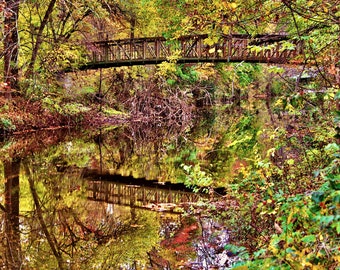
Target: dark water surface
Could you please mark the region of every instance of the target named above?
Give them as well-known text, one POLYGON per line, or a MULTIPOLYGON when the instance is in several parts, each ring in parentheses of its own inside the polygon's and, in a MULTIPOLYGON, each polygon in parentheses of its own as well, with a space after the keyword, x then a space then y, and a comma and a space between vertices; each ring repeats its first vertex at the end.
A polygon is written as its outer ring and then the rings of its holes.
MULTIPOLYGON (((63 130, 34 133, 5 139, 0 144, 0 181, 1 225, 0 266, 5 269, 210 269, 208 265, 226 265, 226 256, 221 250, 228 240, 228 232, 223 226, 210 218, 197 218, 194 211, 190 212, 190 208, 207 199, 210 195, 191 192, 183 166, 193 167, 198 159, 195 144, 204 145, 210 139, 207 132, 199 132, 184 130, 174 132, 160 127, 139 127, 135 126, 113 127, 109 130, 99 130, 83 132, 63 130), (213 250, 220 249, 218 254, 213 250), (218 230, 218 235, 212 236, 218 230)), ((226 269, 222 267, 214 269, 226 269)))

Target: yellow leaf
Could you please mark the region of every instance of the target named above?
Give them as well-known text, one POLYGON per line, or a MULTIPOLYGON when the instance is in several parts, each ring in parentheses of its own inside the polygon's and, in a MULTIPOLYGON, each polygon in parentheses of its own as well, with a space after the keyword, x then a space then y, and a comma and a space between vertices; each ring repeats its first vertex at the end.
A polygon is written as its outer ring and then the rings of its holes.
POLYGON ((293 207, 287 219, 287 224, 289 224, 292 220, 294 218, 295 212, 295 207, 293 207))
POLYGON ((215 52, 215 48, 211 48, 210 50, 209 48, 209 53, 214 53, 215 52))
POLYGON ((225 25, 222 27, 223 34, 229 34, 230 28, 229 26, 225 25))
POLYGON ((314 3, 314 1, 308 1, 307 4, 308 7, 311 7, 314 3))
POLYGON ((236 270, 247 270, 248 268, 248 267, 243 265, 241 266, 239 266, 232 269, 236 270))
POLYGON ((237 8, 237 4, 234 2, 232 3, 230 3, 230 7, 233 9, 236 9, 237 8))

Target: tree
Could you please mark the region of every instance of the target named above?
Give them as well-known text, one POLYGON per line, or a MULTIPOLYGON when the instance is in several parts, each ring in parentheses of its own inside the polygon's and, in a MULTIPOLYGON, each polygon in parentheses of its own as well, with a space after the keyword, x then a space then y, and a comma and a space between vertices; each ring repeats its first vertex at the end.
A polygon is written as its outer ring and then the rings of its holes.
MULTIPOLYGON (((79 46, 82 41, 92 33, 96 33, 89 17, 99 17, 110 20, 118 18, 113 16, 108 15, 112 10, 110 5, 105 1, 65 1, 49 0, 47 4, 42 1, 25 1, 23 2, 11 0, 12 1, 0 1, 0 11, 3 16, 4 25, 2 30, 3 37, 2 41, 4 65, 4 84, 7 98, 11 96, 11 91, 19 91, 19 74, 23 74, 22 79, 47 79, 50 72, 52 74, 60 71, 67 66, 75 64, 83 58, 82 51, 79 46), (18 64, 18 57, 20 53, 20 67, 18 64), (19 12, 20 5, 20 17, 18 16, 19 12), (19 40, 21 44, 19 48, 19 40)), ((112 12, 119 12, 119 7, 112 12)), ((29 82, 35 84, 36 80, 29 82)))
POLYGON ((49 3, 48 7, 42 20, 39 27, 34 45, 32 51, 31 58, 29 63, 28 68, 26 72, 26 76, 31 76, 33 71, 37 56, 39 48, 40 48, 41 44, 43 41, 43 32, 46 26, 51 15, 56 2, 56 0, 51 0, 49 3))
POLYGON ((323 0, 307 1, 308 0, 299 2, 283 1, 283 4, 287 14, 285 22, 290 21, 290 25, 288 29, 291 35, 295 38, 305 41, 305 59, 315 65, 325 81, 326 86, 332 86, 334 83, 340 86, 340 72, 339 68, 340 60, 340 54, 339 50, 340 44, 340 7, 340 0, 335 0, 327 1, 323 0))
MULTIPOLYGON (((253 0, 249 1, 242 0, 228 1, 221 1, 217 0, 205 1, 195 0, 197 1, 175 1, 175 3, 167 1, 159 1, 155 4, 160 15, 167 14, 168 26, 166 30, 167 35, 174 37, 191 34, 209 34, 209 38, 206 40, 207 44, 217 42, 220 35, 237 34, 243 33, 252 36, 259 34, 288 34, 291 40, 305 40, 305 55, 303 60, 307 63, 312 63, 320 66, 319 71, 326 70, 330 71, 328 75, 333 75, 333 80, 337 74, 339 82, 339 69, 335 75, 335 66, 339 64, 339 28, 340 23, 339 0, 334 0, 328 1, 324 0, 280 1, 274 1, 270 0, 262 1, 257 1, 253 0)), ((328 79, 324 75, 324 79, 328 79)))
POLYGON ((3 5, 4 26, 3 32, 4 36, 3 42, 4 52, 4 69, 5 95, 6 98, 10 98, 12 90, 19 91, 19 86, 18 82, 19 78, 18 61, 18 49, 19 45, 18 24, 19 6, 20 0, 7 0, 1 5, 0 3, 0 12, 3 5))
MULTIPOLYGON (((74 1, 73 2, 50 0, 48 6, 42 5, 39 1, 35 2, 27 2, 22 5, 23 14, 21 22, 22 37, 25 41, 25 48, 23 51, 23 62, 27 62, 27 68, 25 72, 25 77, 30 80, 38 75, 37 71, 45 73, 61 71, 71 59, 73 55, 78 48, 72 43, 74 40, 69 41, 78 30, 81 33, 86 26, 85 19, 90 15, 97 12, 100 7, 93 2, 86 3, 74 1)), ((81 59, 80 53, 76 56, 81 59)))

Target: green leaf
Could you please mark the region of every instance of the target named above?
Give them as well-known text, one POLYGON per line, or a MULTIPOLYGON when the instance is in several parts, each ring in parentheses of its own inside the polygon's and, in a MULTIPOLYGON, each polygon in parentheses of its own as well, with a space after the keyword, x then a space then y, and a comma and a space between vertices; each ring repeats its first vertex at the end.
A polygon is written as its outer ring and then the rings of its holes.
POLYGON ((289 247, 289 248, 286 249, 286 253, 290 253, 294 254, 295 252, 295 250, 289 247))
POLYGON ((173 85, 177 82, 175 80, 171 79, 167 79, 167 83, 170 85, 173 85))
POLYGON ((337 234, 340 234, 340 222, 339 221, 335 223, 332 227, 335 227, 337 234))
POLYGON ((335 112, 334 123, 337 124, 340 122, 340 111, 337 111, 335 112))
POLYGON ((307 243, 314 243, 316 240, 316 236, 314 235, 308 235, 304 237, 301 239, 302 242, 307 243))
POLYGON ((334 99, 336 100, 340 99, 340 91, 338 91, 335 95, 334 99))
POLYGON ((317 192, 313 192, 312 196, 312 200, 314 203, 318 204, 323 201, 324 197, 324 192, 318 191, 317 192))
POLYGON ((235 245, 229 244, 227 244, 224 248, 225 250, 229 250, 230 251, 236 255, 238 255, 241 259, 248 260, 249 258, 249 254, 246 248, 241 246, 241 247, 235 245))
POLYGON ((315 170, 317 171, 313 171, 313 175, 316 179, 320 174, 320 170, 315 170))
POLYGON ((324 225, 328 225, 330 223, 334 220, 334 216, 332 215, 330 216, 323 216, 319 218, 320 222, 324 224, 324 225))
POLYGON ((337 144, 335 143, 332 143, 328 144, 325 148, 325 150, 331 152, 335 152, 340 150, 340 146, 337 144))
POLYGON ((257 258, 265 254, 267 250, 265 249, 261 249, 255 252, 254 253, 254 257, 257 258))
POLYGON ((334 174, 327 174, 327 176, 325 178, 330 181, 340 181, 340 175, 334 174))
POLYGON ((335 196, 334 195, 333 202, 336 204, 340 204, 340 194, 335 196))
POLYGON ((333 189, 336 190, 340 190, 340 183, 338 180, 337 182, 333 180, 330 180, 330 184, 333 189))

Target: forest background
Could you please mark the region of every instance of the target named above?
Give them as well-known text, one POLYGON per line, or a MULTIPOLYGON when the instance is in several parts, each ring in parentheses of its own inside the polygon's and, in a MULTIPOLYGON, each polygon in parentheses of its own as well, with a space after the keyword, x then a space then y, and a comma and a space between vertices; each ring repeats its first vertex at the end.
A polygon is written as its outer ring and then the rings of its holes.
MULTIPOLYGON (((187 172, 188 186, 223 186, 228 194, 225 200, 235 201, 239 207, 218 212, 222 218, 230 217, 230 227, 234 228, 234 249, 243 260, 239 267, 272 267, 304 269, 335 269, 340 262, 339 237, 340 232, 339 117, 340 2, 336 0, 253 1, 183 1, 144 0, 140 1, 68 1, 62 0, 28 1, 0 1, 1 35, 0 129, 3 134, 67 125, 96 124, 143 114, 145 121, 155 115, 156 108, 151 105, 160 101, 178 105, 169 109, 168 115, 176 114, 179 105, 182 113, 175 121, 183 121, 193 114, 192 107, 201 107, 208 104, 219 104, 222 112, 230 114, 230 128, 228 134, 211 142, 224 151, 218 153, 230 156, 229 169, 236 165, 235 173, 223 180, 215 177, 226 165, 215 163, 200 168, 195 162, 182 168, 187 172), (207 45, 217 42, 222 35, 241 33, 254 37, 259 34, 285 33, 293 40, 305 41, 305 53, 296 60, 300 67, 250 64, 245 63, 176 65, 177 55, 156 67, 115 68, 99 71, 75 72, 66 76, 63 72, 67 67, 75 70, 86 61, 85 42, 107 39, 159 36, 172 40, 184 35, 207 34, 207 45), (259 112, 250 105, 249 96, 265 99, 269 124, 263 125, 252 121, 259 112)), ((287 48, 293 45, 286 41, 287 48)))

